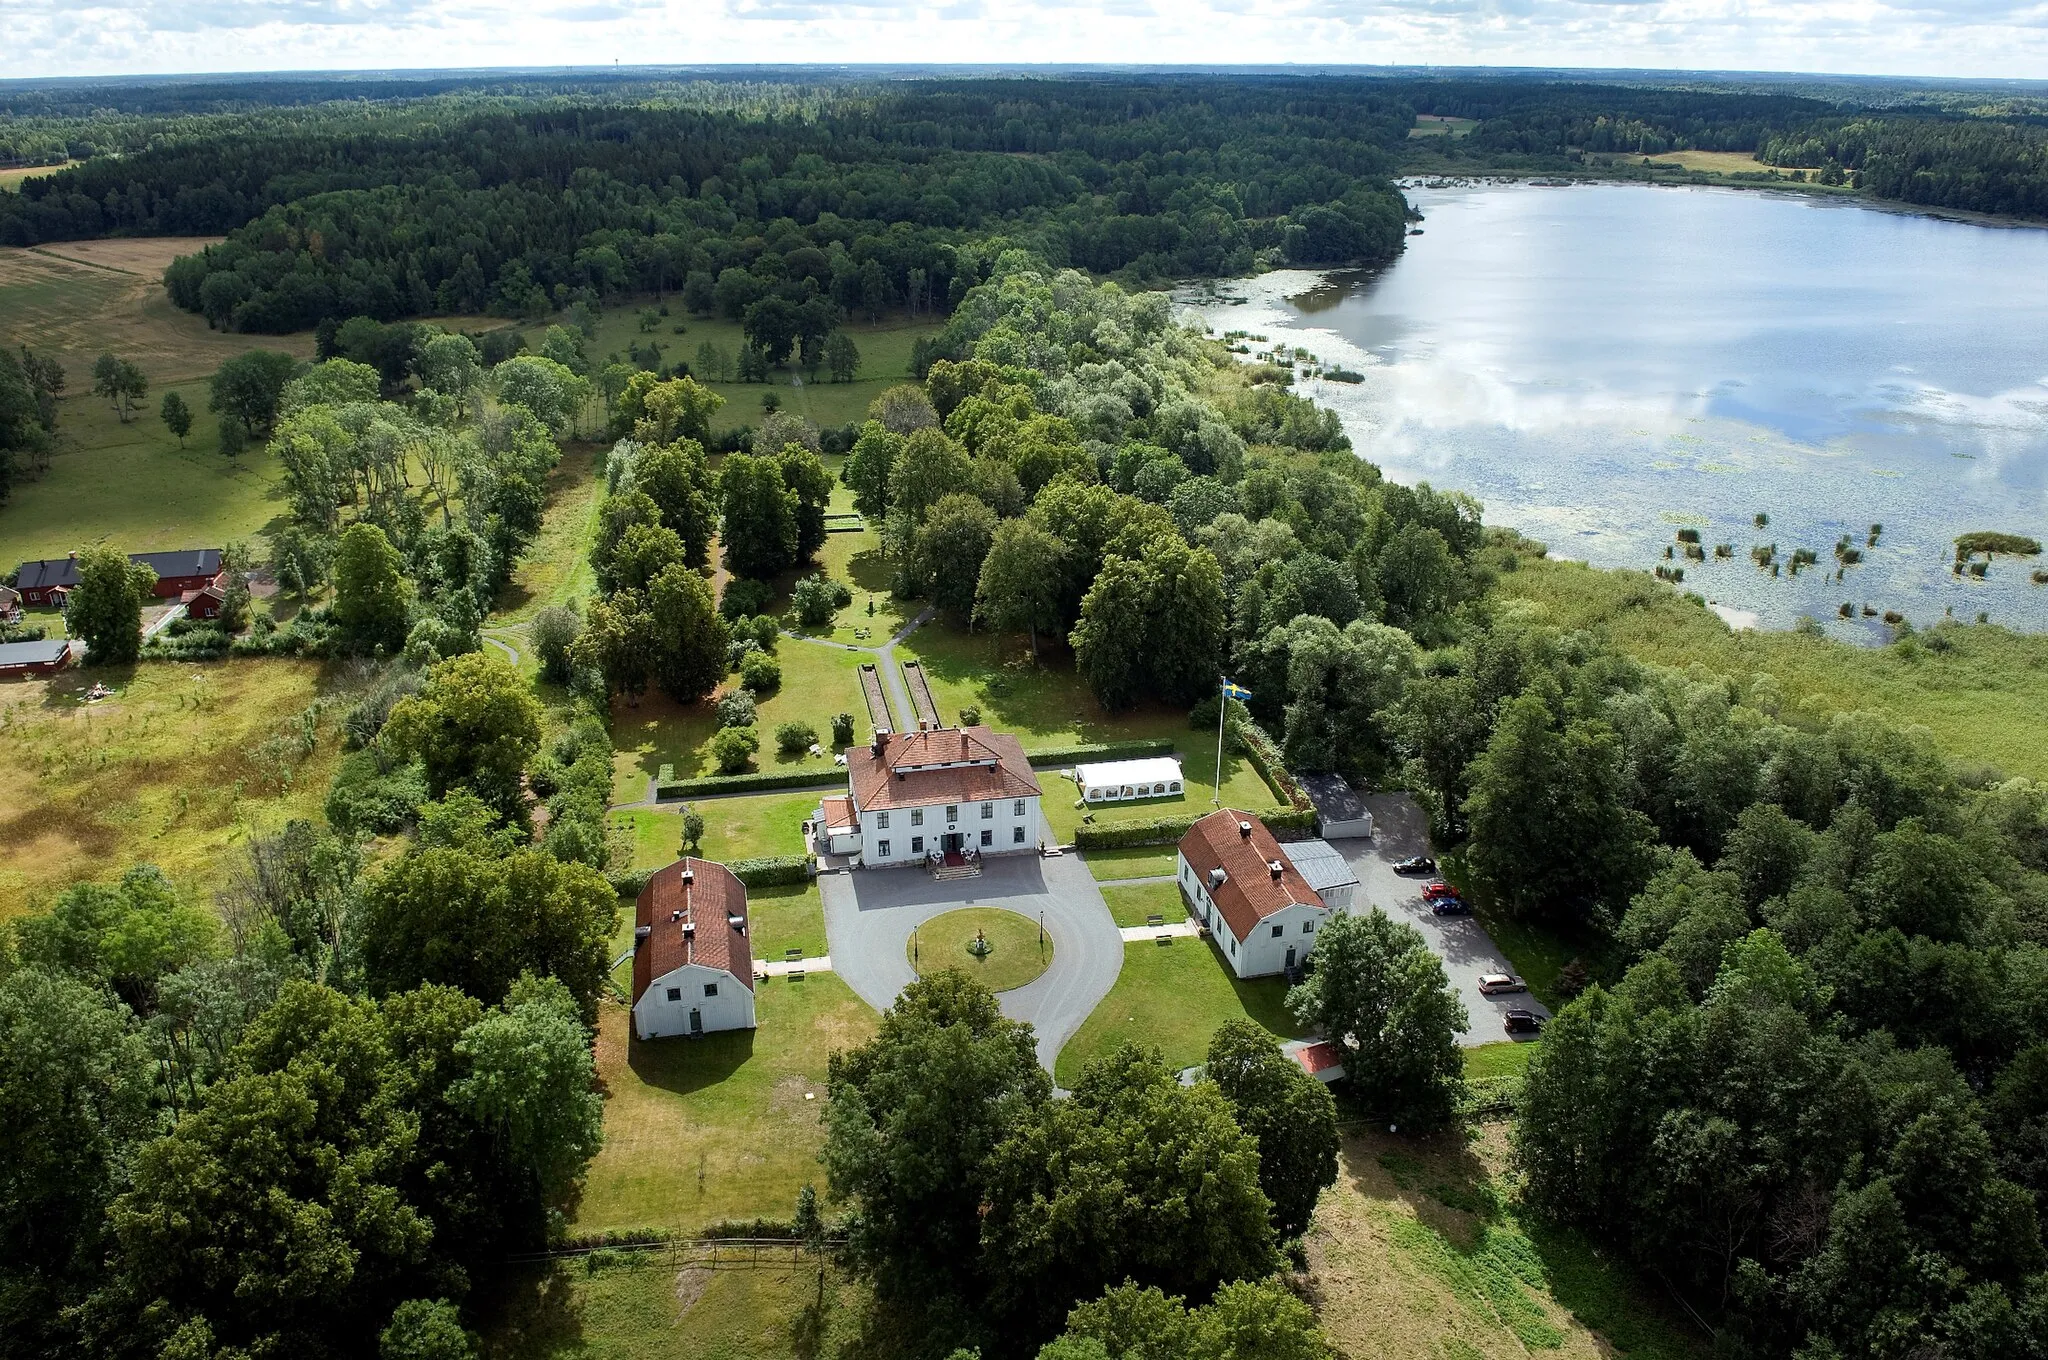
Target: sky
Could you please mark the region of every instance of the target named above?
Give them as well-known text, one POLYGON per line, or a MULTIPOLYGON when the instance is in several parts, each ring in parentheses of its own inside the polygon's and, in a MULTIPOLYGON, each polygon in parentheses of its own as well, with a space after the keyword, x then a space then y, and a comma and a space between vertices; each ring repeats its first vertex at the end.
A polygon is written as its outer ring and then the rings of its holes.
POLYGON ((880 0, 275 0, 0 0, 0 77, 290 70, 449 68, 612 64, 819 63, 1439 64, 1789 71, 1959 77, 2048 78, 2048 0, 1034 0, 956 0, 924 5, 880 0))

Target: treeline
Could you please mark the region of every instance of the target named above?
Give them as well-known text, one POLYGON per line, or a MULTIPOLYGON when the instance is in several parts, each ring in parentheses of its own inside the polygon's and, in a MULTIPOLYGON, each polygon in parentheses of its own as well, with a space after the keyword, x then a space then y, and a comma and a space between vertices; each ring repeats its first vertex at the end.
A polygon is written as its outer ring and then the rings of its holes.
POLYGON ((250 117, 31 180, 0 204, 0 240, 16 244, 93 235, 232 233, 230 241, 174 266, 168 279, 175 302, 229 328, 276 333, 358 313, 385 320, 437 311, 536 314, 575 298, 664 291, 739 268, 767 285, 806 280, 838 302, 944 308, 979 279, 970 242, 994 236, 1097 272, 1151 277, 1248 271, 1261 260, 1382 263, 1399 251, 1404 207, 1383 178, 1412 114, 1389 97, 1335 81, 1314 91, 1227 88, 1222 97, 1159 86, 982 82, 920 85, 825 106, 812 117, 566 101, 433 101, 250 117))
POLYGON ((1634 87, 1624 85, 1541 83, 1529 81, 1453 81, 1403 86, 1402 95, 1419 113, 1477 120, 1478 125, 1465 137, 1433 139, 1414 150, 1452 163, 1478 161, 1499 164, 1525 158, 1539 166, 1581 152, 1629 152, 1654 155, 1674 150, 1754 151, 1764 139, 1787 127, 1828 114, 1836 107, 1821 100, 1782 95, 1634 87))
POLYGON ((2026 217, 2048 217, 2048 127, 2022 122, 1897 117, 1885 118, 1827 118, 1770 139, 1758 148, 1758 158, 1774 165, 1836 171, 1852 175, 1854 185, 1876 196, 1926 206, 2026 217))

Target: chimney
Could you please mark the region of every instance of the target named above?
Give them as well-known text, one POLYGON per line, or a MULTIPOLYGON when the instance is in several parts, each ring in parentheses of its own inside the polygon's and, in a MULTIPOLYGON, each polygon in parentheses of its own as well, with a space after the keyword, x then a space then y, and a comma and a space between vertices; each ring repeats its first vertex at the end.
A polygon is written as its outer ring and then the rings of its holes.
POLYGON ((681 876, 681 882, 686 886, 694 883, 694 870, 688 866, 686 861, 686 866, 682 871, 681 876))
POLYGON ((68 559, 72 561, 76 561, 78 557, 78 552, 75 548, 68 552, 68 559))
POLYGON ((878 729, 874 732, 871 750, 875 758, 881 758, 885 751, 888 732, 884 729, 878 729))
POLYGON ((1227 873, 1221 866, 1211 869, 1209 877, 1212 889, 1223 885, 1227 880, 1227 873))
POLYGON ((1268 862, 1268 868, 1272 879, 1277 882, 1283 877, 1284 870, 1282 862, 1276 859, 1268 862))
POLYGON ((1238 831, 1241 838, 1249 840, 1251 834, 1252 828, 1251 822, 1247 820, 1241 820, 1238 824, 1238 831))

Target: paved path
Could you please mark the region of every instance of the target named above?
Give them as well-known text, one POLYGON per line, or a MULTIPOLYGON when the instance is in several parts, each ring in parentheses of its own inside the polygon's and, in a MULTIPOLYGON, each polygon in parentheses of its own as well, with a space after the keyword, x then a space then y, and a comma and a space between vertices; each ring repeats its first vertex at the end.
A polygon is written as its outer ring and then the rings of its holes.
POLYGON ((1056 947, 1052 965, 1034 981, 998 996, 1004 1015, 1035 1026, 1039 1062, 1050 1073, 1059 1050, 1113 987, 1123 961, 1123 938, 1085 865, 1077 857, 988 856, 980 878, 938 882, 918 868, 871 869, 823 875, 819 878, 831 956, 838 975, 875 1009, 885 1009, 915 976, 906 956, 912 929, 935 916, 964 906, 1000 907, 1043 922, 1056 947))
POLYGON ((1172 937, 1197 937, 1200 929, 1194 921, 1185 919, 1176 922, 1154 926, 1123 927, 1120 931, 1124 943, 1150 943, 1163 936, 1172 937))
POLYGON ((1431 913, 1421 898, 1421 885, 1428 880, 1395 874, 1392 864, 1411 855, 1431 853, 1426 813, 1405 793, 1367 795, 1365 801, 1374 821, 1374 837, 1333 842, 1360 876, 1361 890, 1355 909, 1364 911, 1367 903, 1415 926, 1443 962, 1448 980, 1465 1005, 1472 1026, 1459 1040, 1467 1048, 1509 1039, 1502 1027, 1502 1017, 1508 1009, 1527 1009, 1548 1017, 1547 1009, 1526 992, 1490 997, 1480 993, 1476 982, 1483 973, 1512 973, 1508 962, 1482 926, 1472 917, 1438 917, 1431 913))
POLYGON ((756 961, 755 972, 764 977, 785 977, 794 972, 833 972, 831 956, 827 955, 791 960, 756 961))

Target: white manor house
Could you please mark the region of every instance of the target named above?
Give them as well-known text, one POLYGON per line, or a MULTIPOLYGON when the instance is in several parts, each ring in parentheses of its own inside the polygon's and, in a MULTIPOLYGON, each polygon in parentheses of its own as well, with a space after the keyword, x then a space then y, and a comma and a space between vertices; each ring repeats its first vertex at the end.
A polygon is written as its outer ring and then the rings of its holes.
POLYGON ((878 732, 870 745, 847 750, 848 794, 823 799, 812 829, 815 844, 827 853, 858 856, 865 867, 938 863, 957 865, 991 854, 1039 852, 1047 839, 1037 778, 1016 736, 979 726, 931 728, 901 733, 878 732))

